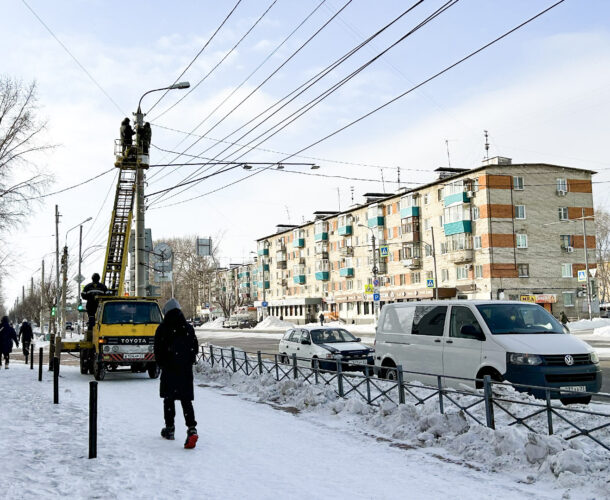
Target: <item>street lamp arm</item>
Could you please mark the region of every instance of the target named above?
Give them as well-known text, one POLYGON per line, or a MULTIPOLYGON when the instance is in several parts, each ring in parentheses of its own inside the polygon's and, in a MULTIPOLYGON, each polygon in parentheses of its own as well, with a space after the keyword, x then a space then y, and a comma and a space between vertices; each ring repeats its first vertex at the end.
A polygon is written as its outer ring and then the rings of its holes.
POLYGON ((149 94, 154 92, 166 90, 179 89, 185 89, 190 87, 190 83, 187 81, 183 82, 179 82, 167 87, 155 89, 150 90, 144 93, 141 97, 138 104, 138 113, 141 112, 141 103, 144 97, 149 94))

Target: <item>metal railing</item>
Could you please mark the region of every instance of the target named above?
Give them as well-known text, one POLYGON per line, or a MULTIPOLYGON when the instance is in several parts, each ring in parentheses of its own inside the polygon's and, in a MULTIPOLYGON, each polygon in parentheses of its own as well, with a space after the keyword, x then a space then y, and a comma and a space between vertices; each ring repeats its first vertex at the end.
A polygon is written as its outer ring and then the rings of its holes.
MULTIPOLYGON (((441 414, 450 413, 452 409, 480 425, 495 429, 497 424, 508 427, 519 425, 534 433, 540 434, 557 435, 567 440, 585 437, 610 452, 610 412, 553 404, 552 392, 561 392, 559 388, 508 383, 495 381, 488 375, 481 379, 471 379, 403 370, 401 366, 384 368, 386 378, 379 378, 373 374, 373 365, 357 365, 338 356, 334 359, 303 358, 259 351, 255 353, 233 348, 226 348, 210 345, 201 347, 200 361, 248 376, 270 375, 278 382, 289 378, 312 384, 320 384, 332 387, 339 398, 358 397, 368 404, 377 406, 386 401, 399 405, 409 402, 416 406, 436 403, 441 414), (522 393, 517 394, 514 389, 522 391, 541 390, 546 396, 544 401, 522 393), (423 384, 415 380, 423 377, 436 383, 423 384), (482 389, 473 389, 474 384, 481 385, 482 389), (599 417, 592 422, 590 417, 599 417), (361 370, 361 373, 350 370, 361 370)), ((578 393, 582 397, 593 396, 605 403, 610 403, 610 393, 578 393)))

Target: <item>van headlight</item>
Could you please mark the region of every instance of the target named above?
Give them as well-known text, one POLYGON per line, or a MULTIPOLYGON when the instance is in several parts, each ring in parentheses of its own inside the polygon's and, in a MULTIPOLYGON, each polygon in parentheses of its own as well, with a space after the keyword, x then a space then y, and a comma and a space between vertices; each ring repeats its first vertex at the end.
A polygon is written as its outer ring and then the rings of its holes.
POLYGON ((599 357, 597 353, 598 352, 593 352, 591 353, 590 354, 590 359, 591 363, 595 364, 599 364, 599 357))
POLYGON ((542 364, 542 360, 541 356, 535 354, 519 353, 508 353, 508 360, 509 364, 534 366, 542 364))

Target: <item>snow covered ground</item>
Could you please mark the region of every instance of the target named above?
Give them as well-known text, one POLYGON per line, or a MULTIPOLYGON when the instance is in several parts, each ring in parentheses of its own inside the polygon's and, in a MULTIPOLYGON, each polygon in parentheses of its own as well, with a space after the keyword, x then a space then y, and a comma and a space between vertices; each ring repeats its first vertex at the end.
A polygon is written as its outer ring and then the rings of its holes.
POLYGON ((352 400, 337 400, 330 389, 290 380, 277 383, 269 376, 247 378, 201 364, 196 378, 195 407, 200 439, 196 450, 182 449, 183 424, 178 410, 176 442, 161 440, 162 405, 158 395, 158 382, 142 374, 111 373, 99 384, 98 459, 87 460, 87 424, 88 382, 92 378, 80 375, 77 367, 62 366, 60 382, 60 405, 52 405, 52 377, 45 370, 43 382, 37 382, 37 372, 14 362, 9 370, 0 371, 1 414, 0 423, 0 453, 2 498, 10 499, 49 498, 267 498, 275 496, 294 498, 511 498, 606 498, 610 457, 574 441, 569 444, 559 438, 531 435, 515 427, 494 432, 482 426, 471 426, 458 416, 444 417, 422 407, 385 405, 377 410, 352 400))

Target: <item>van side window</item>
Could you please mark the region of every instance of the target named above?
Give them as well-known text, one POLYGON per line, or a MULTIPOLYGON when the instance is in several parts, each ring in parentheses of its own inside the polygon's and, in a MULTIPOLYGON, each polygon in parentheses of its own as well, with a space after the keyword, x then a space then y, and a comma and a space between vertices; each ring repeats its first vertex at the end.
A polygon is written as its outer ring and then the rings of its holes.
POLYGON ((412 325, 412 335, 443 336, 444 324, 447 310, 447 306, 416 306, 412 325))
POLYGON ((467 325, 472 325, 478 332, 482 332, 480 326, 472 311, 468 307, 458 306, 453 306, 451 311, 450 330, 450 337, 457 338, 467 338, 472 339, 471 336, 461 334, 461 327, 467 325))
POLYGON ((396 333, 411 334, 411 330, 415 308, 416 307, 392 307, 390 308, 386 308, 382 326, 382 331, 396 333))
POLYGON ((291 335, 289 339, 289 341, 294 342, 299 342, 300 340, 300 331, 298 330, 293 330, 291 335))
POLYGON ((283 338, 283 340, 289 341, 290 337, 293 332, 293 330, 291 329, 286 332, 283 338))

